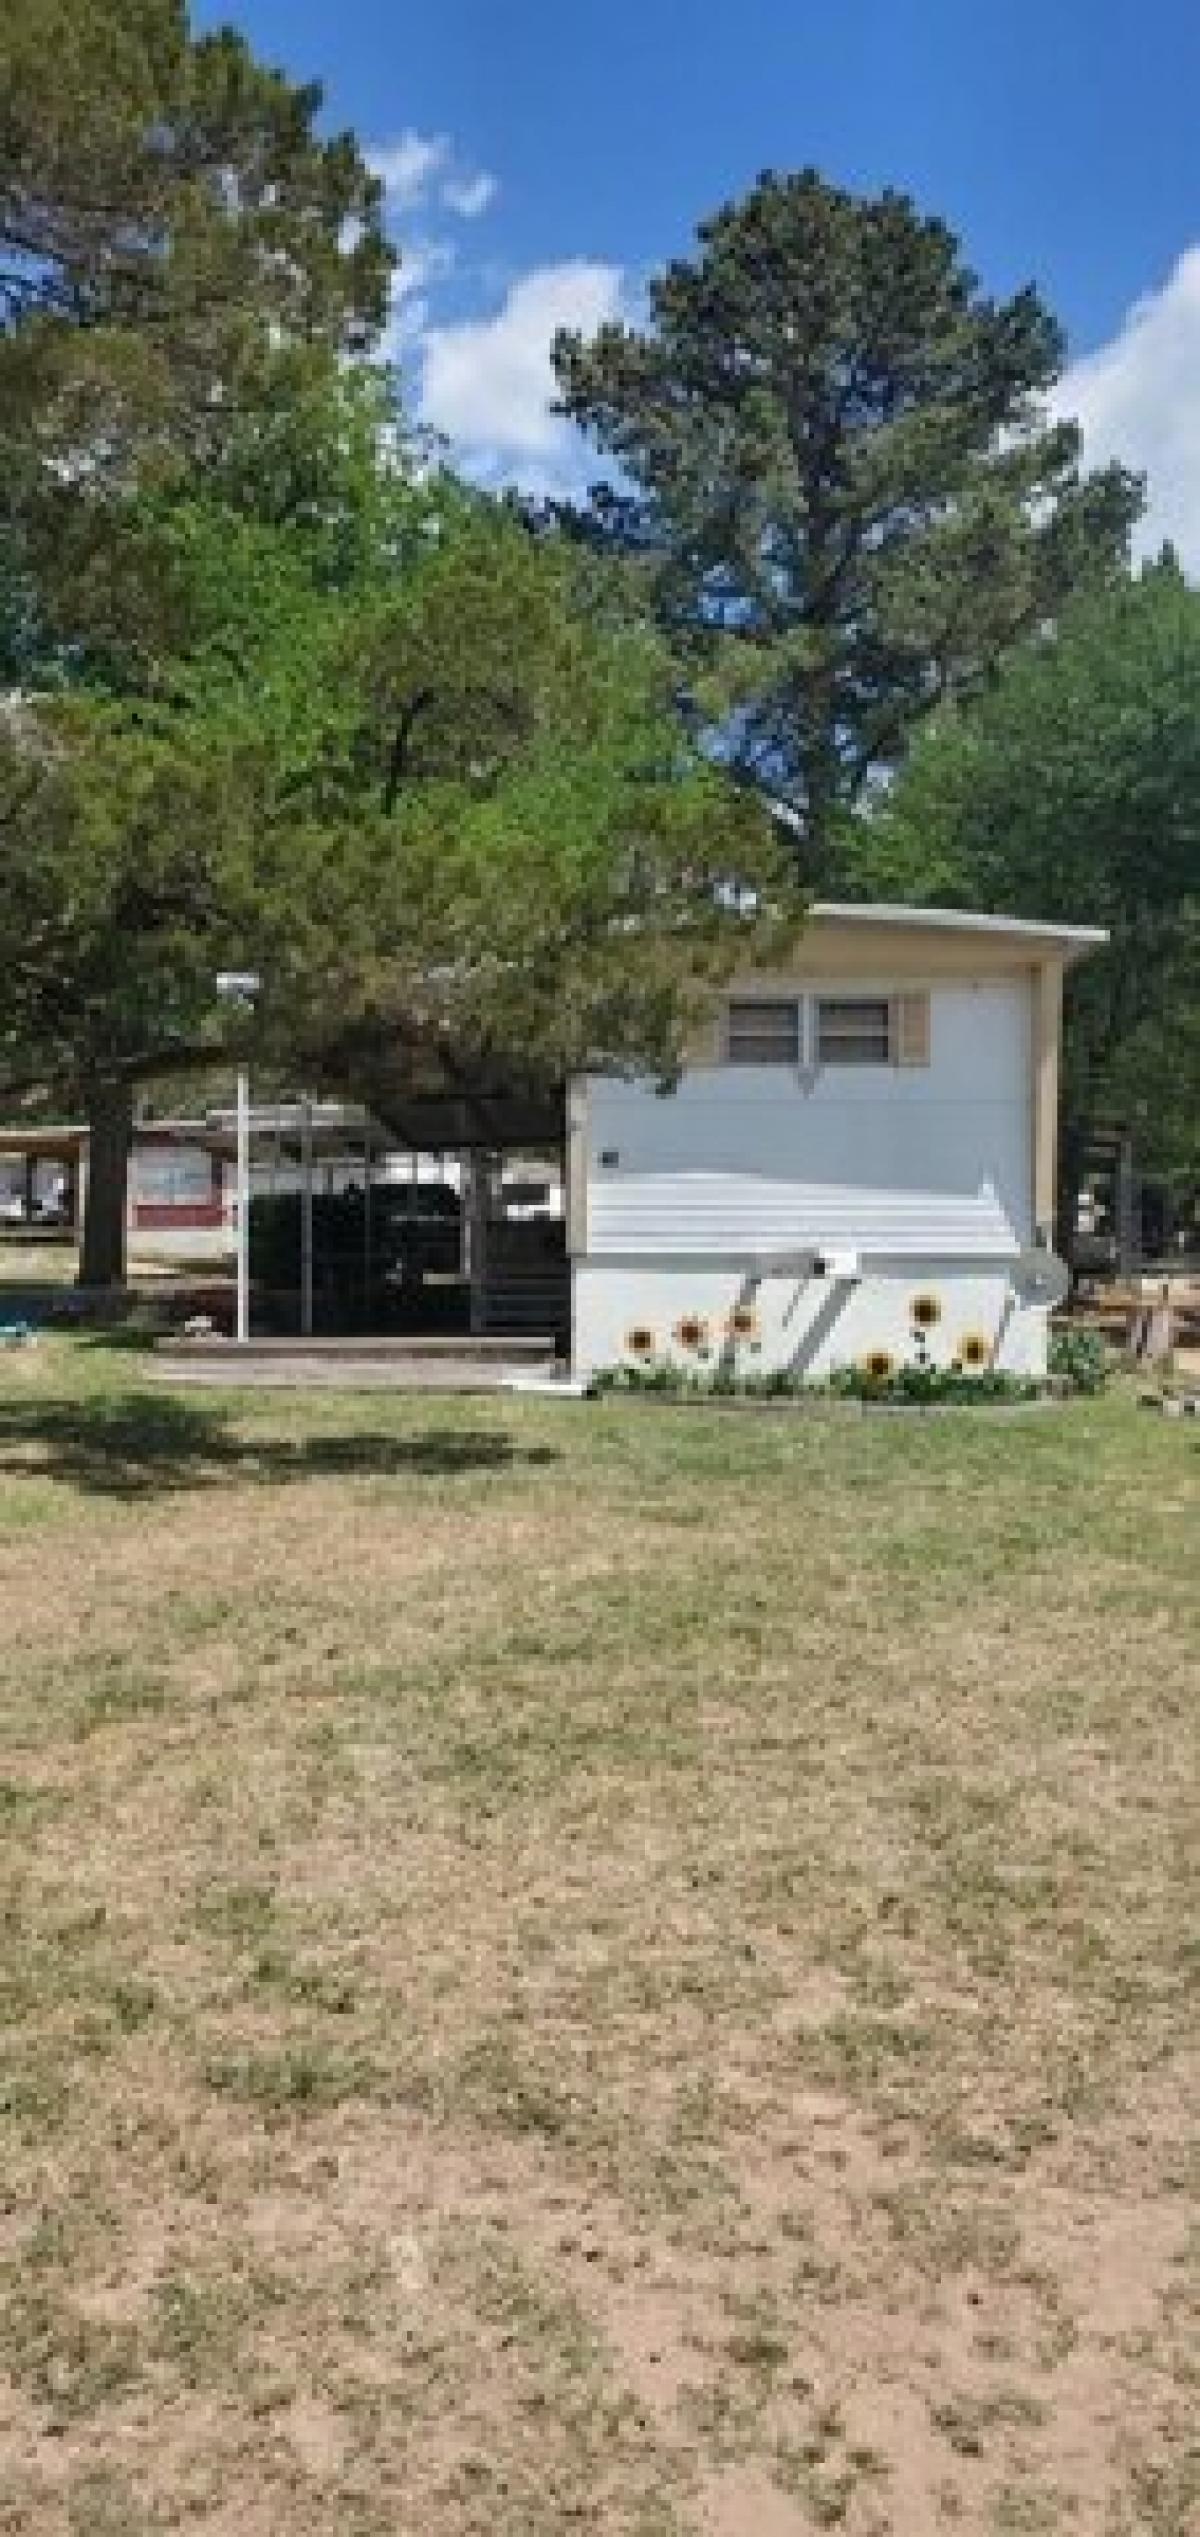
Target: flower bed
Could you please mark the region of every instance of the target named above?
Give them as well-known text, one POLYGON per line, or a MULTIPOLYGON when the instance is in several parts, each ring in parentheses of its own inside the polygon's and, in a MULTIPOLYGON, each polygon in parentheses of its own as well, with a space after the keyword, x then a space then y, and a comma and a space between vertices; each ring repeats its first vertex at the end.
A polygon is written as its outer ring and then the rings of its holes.
POLYGON ((662 1401, 686 1405, 813 1408, 828 1404, 850 1408, 911 1409, 1000 1406, 1026 1407, 1063 1397, 1064 1385, 1010 1376, 987 1366, 978 1372, 907 1365, 876 1373, 869 1363, 838 1369, 824 1384, 805 1381, 784 1371, 764 1374, 723 1366, 713 1370, 685 1366, 666 1358, 609 1369, 595 1377, 594 1389, 601 1395, 662 1401))
POLYGON ((947 1332, 945 1299, 933 1290, 923 1290, 909 1302, 909 1354, 899 1358, 882 1346, 835 1370, 822 1382, 810 1381, 787 1369, 764 1370, 759 1315, 753 1303, 741 1300, 716 1324, 700 1311, 680 1315, 665 1346, 649 1323, 636 1323, 626 1335, 624 1361, 596 1378, 596 1391, 687 1402, 770 1404, 833 1402, 879 1409, 922 1409, 995 1406, 1018 1407, 1102 1389, 1109 1373, 1107 1354, 1088 1332, 1054 1334, 1046 1379, 1015 1376, 996 1365, 1001 1335, 976 1328, 947 1332))

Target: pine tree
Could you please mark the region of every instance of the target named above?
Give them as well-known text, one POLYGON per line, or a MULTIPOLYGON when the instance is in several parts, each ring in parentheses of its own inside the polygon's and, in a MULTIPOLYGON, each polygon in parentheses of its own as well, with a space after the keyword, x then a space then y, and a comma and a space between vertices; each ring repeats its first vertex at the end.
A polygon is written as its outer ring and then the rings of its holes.
POLYGON ((647 326, 606 325, 590 343, 564 332, 554 350, 563 408, 617 467, 616 485, 593 496, 592 533, 636 555, 686 673, 691 710, 733 766, 800 814, 806 874, 836 881, 848 816, 901 757, 914 726, 944 698, 977 691, 1012 644, 1055 614, 1071 590, 1122 571, 1140 488, 1120 468, 1082 475, 1077 429, 1047 422, 1042 402, 1062 367, 1060 330, 1032 288, 1000 303, 981 293, 949 228, 894 192, 863 200, 808 172, 762 177, 748 197, 702 224, 695 258, 673 263, 652 285, 647 326))

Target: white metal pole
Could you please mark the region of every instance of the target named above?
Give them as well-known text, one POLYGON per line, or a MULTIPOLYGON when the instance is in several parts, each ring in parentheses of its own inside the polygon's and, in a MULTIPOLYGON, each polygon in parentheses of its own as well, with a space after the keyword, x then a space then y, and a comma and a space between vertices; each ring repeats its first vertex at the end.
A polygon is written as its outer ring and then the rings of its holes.
POLYGON ((301 1334, 306 1337, 312 1337, 313 1322, 313 1125, 311 1097, 307 1094, 303 1098, 301 1112, 301 1152, 302 1174, 301 1207, 301 1334))
POLYGON ((237 1320, 236 1333, 238 1344, 245 1345, 249 1336, 249 1077, 247 1068, 241 1067, 238 1072, 237 1095, 237 1320))
POLYGON ((372 1167, 373 1155, 371 1125, 369 1119, 364 1126, 364 1257, 363 1261, 364 1295, 363 1330, 369 1334, 371 1327, 373 1250, 372 1237, 372 1167))

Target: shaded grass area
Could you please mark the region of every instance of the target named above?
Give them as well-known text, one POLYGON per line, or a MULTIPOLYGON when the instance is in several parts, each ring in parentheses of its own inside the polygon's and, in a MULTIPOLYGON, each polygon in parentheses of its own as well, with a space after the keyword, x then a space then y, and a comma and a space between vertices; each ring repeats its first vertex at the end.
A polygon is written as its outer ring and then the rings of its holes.
POLYGON ((313 1477, 353 1477, 366 1471, 433 1476, 494 1470, 519 1457, 545 1461, 558 1459, 553 1449, 483 1427, 421 1435, 397 1435, 391 1428, 310 1434, 247 1434, 225 1407, 202 1406, 167 1394, 144 1395, 136 1400, 95 1392, 81 1401, 57 1399, 30 1404, 27 1395, 0 1401, 0 1474, 19 1475, 34 1461, 45 1477, 89 1493, 130 1499, 241 1482, 279 1483, 313 1477))
POLYGON ((742 2532, 1062 2529, 1183 2537, 1198 2509, 1187 2049, 1195 2030, 1195 1718, 1200 1669, 1200 1448, 1120 1398, 1025 1422, 850 1423, 373 1395, 172 1399, 123 1352, 60 1340, 0 1365, 0 1842, 3 1848, 0 2530, 481 2531, 742 2532))

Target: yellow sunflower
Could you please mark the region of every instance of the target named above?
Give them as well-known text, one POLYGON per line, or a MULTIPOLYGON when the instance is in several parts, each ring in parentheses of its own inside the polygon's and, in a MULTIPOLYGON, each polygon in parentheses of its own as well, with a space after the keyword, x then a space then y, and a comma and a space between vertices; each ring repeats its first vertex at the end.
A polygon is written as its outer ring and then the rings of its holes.
POLYGON ((648 1326, 639 1324, 631 1328, 626 1334, 625 1347, 626 1353, 635 1358, 645 1359, 655 1355, 655 1333, 648 1326))
POLYGON ((941 1319, 942 1309, 940 1299, 932 1293, 922 1293, 914 1299, 911 1309, 911 1317, 914 1324, 919 1330, 928 1330, 937 1326, 941 1319))
POLYGON ((878 1348, 868 1352, 862 1361, 862 1370, 869 1380, 875 1383, 882 1383, 890 1379, 895 1370, 895 1360, 886 1349, 878 1348))
POLYGON ((985 1335, 979 1332, 973 1332, 966 1335, 960 1344, 959 1355, 964 1368, 974 1371, 982 1370, 990 1364, 992 1356, 991 1344, 985 1335))
POLYGON ((707 1347, 709 1338, 709 1328, 706 1318, 697 1314, 685 1314, 675 1326, 675 1337, 678 1344, 686 1350, 697 1352, 707 1347))
POLYGON ((729 1312, 726 1325, 728 1335, 735 1340, 755 1340, 759 1334, 759 1317, 753 1306, 747 1303, 736 1303, 729 1312))

